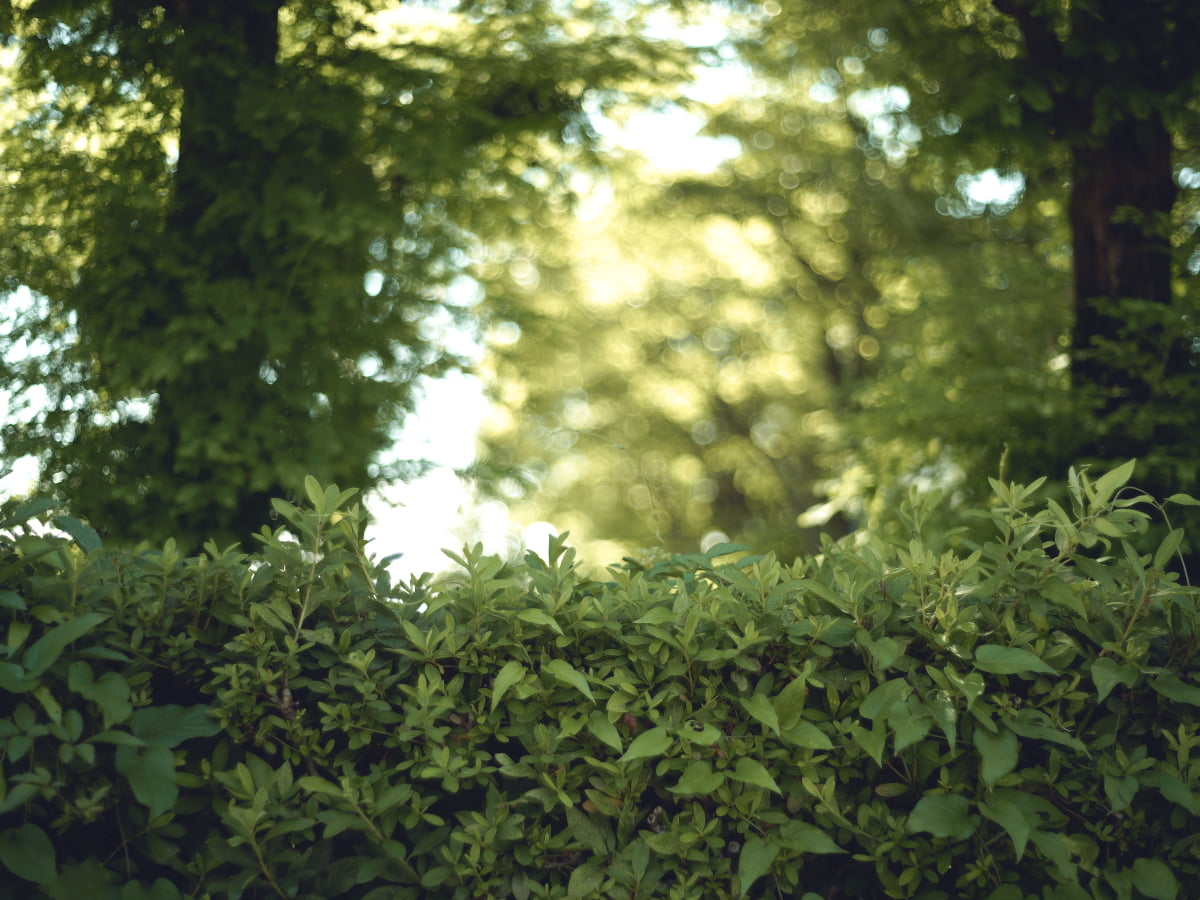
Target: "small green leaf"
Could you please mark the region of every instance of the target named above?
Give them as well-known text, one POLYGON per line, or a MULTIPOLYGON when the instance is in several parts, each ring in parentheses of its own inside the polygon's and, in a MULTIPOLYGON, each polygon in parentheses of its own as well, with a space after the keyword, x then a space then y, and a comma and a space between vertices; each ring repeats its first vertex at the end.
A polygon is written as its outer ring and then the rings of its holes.
POLYGON ((623 755, 619 758, 618 762, 628 762, 638 759, 663 755, 671 745, 673 741, 671 734, 665 727, 657 726, 642 733, 635 737, 623 755))
POLYGON ((755 693, 741 702, 742 706, 752 717, 771 731, 778 735, 780 730, 776 712, 770 701, 765 695, 755 693))
POLYGON ((1137 792, 1139 785, 1137 778, 1129 775, 1117 776, 1105 774, 1103 780, 1105 793, 1108 798, 1114 812, 1120 812, 1130 807, 1137 792))
POLYGON ((975 654, 976 668, 994 674, 1015 674, 1029 672, 1048 674, 1058 674, 1056 670, 1047 664, 1031 651, 1020 648, 995 645, 984 645, 977 648, 975 654))
POLYGON ((501 669, 494 680, 490 709, 494 712, 506 692, 514 685, 520 682, 525 676, 527 672, 526 667, 520 662, 516 660, 510 660, 501 669))
POLYGON ((730 775, 733 779, 770 790, 778 794, 782 793, 774 779, 762 764, 748 757, 743 757, 738 760, 734 770, 730 775))
POLYGON ((1167 865, 1158 859, 1148 858, 1139 858, 1134 861, 1131 868, 1136 888, 1139 892, 1153 900, 1176 900, 1179 889, 1178 883, 1173 873, 1167 865))
POLYGON ((544 671, 548 672, 561 682, 575 688, 589 700, 594 700, 590 687, 584 675, 579 672, 563 659, 557 658, 552 660, 544 666, 544 671))
POLYGON ((68 667, 68 685, 69 689, 98 704, 101 708, 105 730, 128 719, 134 709, 130 700, 130 688, 124 677, 116 672, 105 672, 98 681, 94 680, 90 664, 78 659, 68 667))
POLYGON ((978 828, 978 817, 969 815, 970 803, 964 795, 937 793, 928 793, 917 802, 909 815, 906 826, 909 833, 927 832, 935 836, 963 840, 970 836, 978 828))
MULTIPOLYGON (((0 608, 6 608, 18 610, 24 610, 27 608, 24 600, 19 593, 9 590, 0 591, 0 608)), ((9 647, 12 648, 11 640, 9 647)))
POLYGON ((673 793, 689 795, 707 795, 717 790, 725 781, 724 773, 713 771, 709 763, 703 760, 694 760, 685 769, 678 783, 669 790, 673 793))
POLYGON ((327 511, 325 505, 325 493, 317 479, 311 475, 306 475, 304 481, 305 491, 307 496, 315 511, 319 515, 324 515, 327 511))
POLYGON ((1096 504, 1107 504, 1116 490, 1123 486, 1128 482, 1134 471, 1136 460, 1129 460, 1106 473, 1096 480, 1093 489, 1096 504))
POLYGON ((52 842, 42 829, 30 822, 0 833, 0 863, 21 879, 47 886, 57 878, 56 853, 52 842))
POLYGON ((601 859, 593 858, 573 870, 568 883, 567 898, 580 898, 592 896, 603 885, 606 875, 605 869, 601 859))
POLYGON ((618 752, 622 752, 622 742, 619 734, 613 723, 609 721, 604 712, 598 709, 592 709, 587 722, 587 729, 598 739, 618 752))
POLYGON ((1184 529, 1172 529, 1164 539, 1156 551, 1153 560, 1153 566, 1160 569, 1164 567, 1176 553, 1184 536, 1184 529))
POLYGON ((738 866, 739 896, 747 896, 754 883, 760 878, 768 873, 781 848, 756 837, 750 837, 743 846, 739 858, 738 866))
POLYGON ((1200 500, 1185 493, 1176 493, 1167 498, 1165 502, 1185 506, 1200 506, 1200 500))

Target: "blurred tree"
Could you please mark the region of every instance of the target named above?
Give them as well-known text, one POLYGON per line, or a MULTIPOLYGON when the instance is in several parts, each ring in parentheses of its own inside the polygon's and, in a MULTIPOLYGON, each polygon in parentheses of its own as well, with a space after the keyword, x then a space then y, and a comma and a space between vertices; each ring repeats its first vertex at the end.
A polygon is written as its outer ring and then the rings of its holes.
MULTIPOLYGON (((511 268, 494 272, 491 292, 512 291, 516 325, 492 354, 500 408, 487 438, 497 459, 529 462, 540 483, 527 515, 548 517, 580 539, 606 538, 628 549, 659 544, 682 550, 727 536, 788 554, 815 547, 818 527, 840 531, 866 520, 865 496, 887 505, 889 493, 872 489, 916 477, 942 482, 964 468, 994 472, 1003 444, 1044 424, 1064 390, 1062 336, 1068 312, 1062 218, 1050 203, 1039 213, 973 201, 941 158, 920 156, 900 94, 872 84, 866 76, 810 64, 788 43, 761 43, 757 52, 780 54, 773 70, 758 62, 755 80, 710 113, 709 131, 736 138, 742 151, 712 174, 657 170, 646 164, 612 172, 607 212, 576 222, 573 241, 532 249, 511 268)), ((592 557, 612 556, 612 546, 594 549, 592 557)))
POLYGON ((606 91, 649 85, 676 73, 677 50, 639 37, 644 7, 598 3, 568 14, 551 2, 463 2, 453 9, 348 0, 91 0, 0 2, 2 41, 17 60, 6 67, 0 164, 7 178, 0 200, 0 287, 8 295, 8 346, 0 376, 13 408, 0 433, 6 459, 32 455, 41 462, 44 482, 120 539, 173 535, 186 545, 247 536, 269 517, 268 499, 297 489, 305 474, 362 488, 404 471, 376 460, 412 399, 415 380, 461 362, 439 336, 476 298, 455 288, 469 248, 492 233, 501 233, 563 180, 549 165, 589 140, 584 103, 603 106, 606 91))
MULTIPOLYGON (((1200 422, 1200 374, 1195 347, 1200 300, 1185 262, 1195 254, 1195 218, 1180 197, 1185 160, 1193 152, 1200 118, 1200 69, 1194 47, 1200 28, 1200 5, 1188 0, 1053 2, 1037 0, 936 0, 899 4, 867 1, 837 11, 861 35, 877 34, 883 47, 871 62, 877 76, 910 88, 914 119, 932 136, 947 119, 962 125, 936 147, 938 153, 1023 169, 1031 179, 1057 182, 1070 224, 1073 281, 1069 374, 1079 410, 1062 432, 1058 460, 1089 457, 1105 460, 1140 456, 1142 480, 1160 491, 1195 483, 1200 466, 1193 439, 1200 422)), ((835 52, 854 56, 852 42, 845 40, 835 52)), ((813 4, 786 4, 799 11, 813 4)))
MULTIPOLYGON (((1193 484, 1197 457, 1188 439, 1200 409, 1192 351, 1196 296, 1186 279, 1196 273, 1196 102, 1183 53, 1166 66, 1178 75, 1173 92, 1153 100, 1175 141, 1176 184, 1189 189, 1167 218, 1114 194, 1083 201, 1077 184, 1092 192, 1080 159, 1130 139, 1120 128, 1145 92, 1100 67, 1101 46, 1074 48, 1092 74, 1058 73, 1079 102, 1094 98, 1097 118, 1071 140, 1039 111, 1039 72, 1021 68, 1027 42, 1013 21, 988 4, 944 0, 907 4, 796 1, 744 5, 729 34, 724 77, 749 83, 710 111, 708 133, 735 137, 742 151, 712 176, 640 171, 613 177, 618 209, 611 219, 582 222, 571 250, 531 250, 523 280, 502 272, 499 281, 525 297, 526 311, 495 354, 501 405, 490 441, 499 459, 530 459, 540 485, 528 514, 633 547, 662 543, 688 548, 705 535, 726 535, 787 553, 813 542, 796 524, 838 529, 885 520, 909 486, 982 486, 1005 458, 1010 477, 1060 472, 1072 463, 1142 453, 1142 483, 1165 493, 1193 484), (1172 246, 1181 254, 1172 290, 1137 299, 1136 262, 1121 275, 1130 253, 1154 260, 1159 283, 1172 246), (1087 280, 1101 263, 1115 280, 1099 292, 1087 280), (1104 245, 1079 249, 1082 228, 1104 245), (588 260, 573 271, 565 259, 575 253, 588 260)), ((1141 43, 1118 51, 1148 66, 1148 48, 1141 43)), ((1055 32, 1067 45, 1091 27, 1055 32)), ((1104 27, 1117 36, 1123 11, 1104 27)), ((1192 13, 1172 6, 1178 26, 1192 13)))

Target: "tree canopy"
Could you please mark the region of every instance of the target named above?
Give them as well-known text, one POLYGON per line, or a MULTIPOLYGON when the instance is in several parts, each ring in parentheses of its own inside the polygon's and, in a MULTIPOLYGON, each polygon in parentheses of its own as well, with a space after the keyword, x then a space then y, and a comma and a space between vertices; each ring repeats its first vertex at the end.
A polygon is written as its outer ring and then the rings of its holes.
POLYGON ((16 408, 1 431, 6 457, 36 456, 45 478, 85 517, 98 513, 119 538, 171 533, 186 542, 247 536, 268 517, 270 498, 296 491, 306 474, 362 488, 399 473, 377 464, 422 375, 435 375, 460 362, 439 335, 477 299, 455 286, 468 254, 484 237, 513 228, 558 182, 563 149, 584 151, 589 137, 584 105, 603 106, 605 91, 634 90, 672 76, 673 48, 640 37, 639 11, 598 4, 568 15, 547 2, 464 3, 454 8, 373 3, 261 0, 202 3, 40 0, 3 6, 4 43, 16 61, 6 68, 0 165, 8 175, 0 200, 0 265, 11 318, 2 378, 16 408))

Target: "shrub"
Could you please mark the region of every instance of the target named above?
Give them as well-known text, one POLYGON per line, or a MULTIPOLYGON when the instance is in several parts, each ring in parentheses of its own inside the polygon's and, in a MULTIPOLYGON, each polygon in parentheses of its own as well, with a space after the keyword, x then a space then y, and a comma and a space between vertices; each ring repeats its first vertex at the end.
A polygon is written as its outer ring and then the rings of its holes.
POLYGON ((979 545, 923 528, 928 507, 915 494, 904 513, 912 538, 900 545, 860 537, 788 566, 731 544, 645 566, 628 561, 600 580, 582 577, 562 539, 516 566, 471 549, 456 558, 462 573, 435 587, 426 576, 398 586, 363 552, 363 517, 346 492, 309 483, 310 508, 275 503, 286 523, 251 556, 230 548, 183 560, 169 540, 160 551, 132 553, 104 548, 92 528, 65 516, 50 520, 62 534, 35 527, 52 510, 36 499, 0 515, 0 599, 8 641, 0 672, 0 862, 9 872, 6 896, 70 900, 178 900, 183 897, 241 898, 730 897, 1112 900, 1200 897, 1197 593, 1171 573, 1179 531, 1145 556, 1133 547, 1160 503, 1125 487, 1131 464, 1093 480, 1071 473, 1072 510, 1034 505, 1036 487, 994 483, 993 538, 979 545))

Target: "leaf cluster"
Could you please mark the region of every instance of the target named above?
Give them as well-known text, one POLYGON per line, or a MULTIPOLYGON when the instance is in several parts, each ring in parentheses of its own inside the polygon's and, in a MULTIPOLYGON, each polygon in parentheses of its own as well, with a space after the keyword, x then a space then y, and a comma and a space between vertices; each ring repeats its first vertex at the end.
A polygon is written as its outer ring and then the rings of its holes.
POLYGON ((855 897, 1093 900, 1188 898, 1200 891, 1198 854, 1197 592, 1170 572, 1180 534, 1143 555, 1137 541, 1160 504, 1125 488, 1131 465, 1094 478, 1072 473, 1069 506, 1036 504, 1037 485, 995 484, 988 539, 976 544, 927 529, 928 510, 908 504, 909 539, 834 543, 788 567, 730 544, 644 566, 628 561, 599 580, 583 577, 565 540, 554 538, 546 556, 510 566, 473 548, 454 557, 462 571, 437 586, 424 577, 397 586, 362 550, 362 516, 348 492, 307 480, 305 507, 276 502, 286 527, 261 533, 262 550, 252 556, 217 549, 185 560, 171 543, 140 555, 106 549, 88 526, 63 516, 46 526, 42 501, 4 509, 0 600, 8 630, 1 676, 0 858, 15 898, 251 897, 342 898, 464 897, 855 897))

